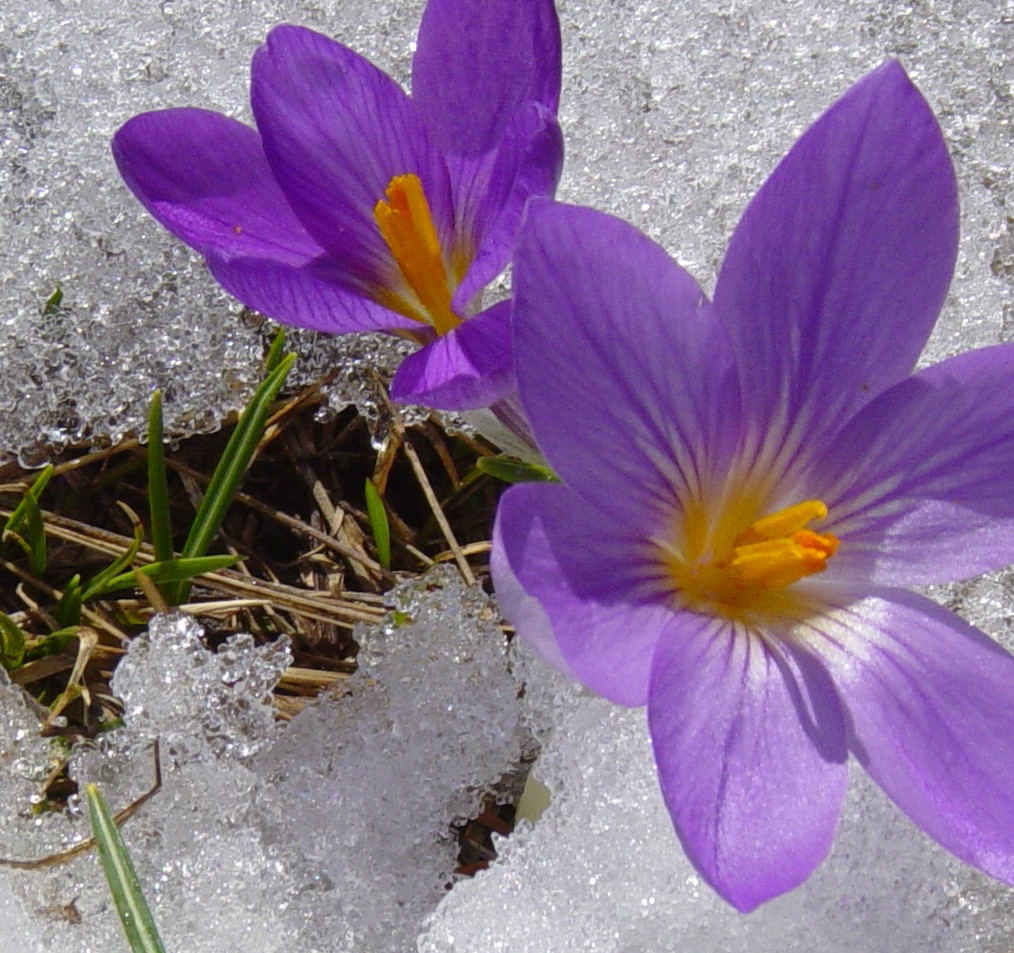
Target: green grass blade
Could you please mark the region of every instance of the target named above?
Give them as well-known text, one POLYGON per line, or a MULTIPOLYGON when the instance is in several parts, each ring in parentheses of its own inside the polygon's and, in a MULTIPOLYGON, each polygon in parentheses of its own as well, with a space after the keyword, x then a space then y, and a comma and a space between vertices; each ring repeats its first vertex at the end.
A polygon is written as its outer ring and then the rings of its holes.
POLYGON ((149 410, 147 448, 147 474, 151 536, 156 562, 170 560, 173 555, 173 542, 165 456, 161 390, 154 390, 149 410))
POLYGON ((42 470, 5 523, 1 534, 3 541, 11 539, 23 549, 28 557, 31 571, 38 578, 42 578, 46 572, 47 556, 45 531, 38 500, 53 475, 53 467, 50 465, 42 470))
POLYGON ((25 527, 25 535, 30 547, 30 566, 34 575, 40 579, 45 576, 47 565, 47 543, 44 524, 40 508, 34 496, 29 494, 27 498, 28 504, 27 510, 28 514, 25 527))
POLYGON ((56 314, 60 309, 64 295, 60 285, 56 284, 54 290, 44 304, 41 312, 45 316, 56 314))
POLYGON ((132 953, 166 953, 154 920, 143 895, 132 861, 112 816, 98 788, 93 783, 85 786, 90 820, 108 885, 132 953))
POLYGON ((134 523, 134 539, 130 546, 108 566, 97 574, 84 588, 81 598, 86 602, 108 591, 106 587, 109 580, 123 574, 126 567, 132 563, 143 541, 143 526, 138 522, 134 523))
POLYGON ((203 555, 220 527, 224 516, 248 468, 263 433, 271 405, 279 392, 295 360, 295 355, 288 355, 262 383, 244 411, 213 474, 181 554, 186 557, 203 555))
MULTIPOLYGON (((203 556, 213 540, 249 466, 263 434, 272 404, 284 383, 296 356, 290 353, 284 357, 262 383, 244 411, 213 474, 181 552, 183 558, 203 556)), ((171 604, 179 605, 189 597, 189 583, 182 583, 172 588, 166 598, 171 604)))
POLYGON ((29 641, 26 647, 24 657, 25 662, 33 661, 62 652, 67 648, 76 636, 77 627, 64 628, 38 639, 29 641))
POLYGON ((44 577, 47 565, 47 549, 45 531, 40 509, 35 497, 30 493, 23 498, 19 508, 23 507, 23 517, 17 530, 6 530, 5 538, 11 539, 21 547, 27 555, 31 574, 40 580, 44 577))
POLYGON ((75 574, 64 587, 62 595, 54 610, 54 616, 60 626, 65 628, 79 625, 81 618, 81 610, 84 597, 79 574, 75 574))
POLYGON ((279 328, 269 348, 264 361, 265 373, 269 374, 275 370, 279 364, 283 356, 286 337, 284 328, 279 328))
POLYGON ((8 671, 12 671, 21 666, 24 660, 26 639, 25 632, 5 614, 0 612, 0 664, 8 671))
POLYGON ((48 465, 41 472, 6 522, 3 530, 4 536, 9 532, 19 532, 26 518, 27 500, 30 495, 37 505, 42 493, 53 475, 53 465, 48 465))
POLYGON ((500 455, 491 457, 480 457, 476 463, 476 468, 481 472, 507 483, 538 482, 560 482, 555 473, 547 466, 535 464, 507 455, 500 455))
POLYGON ((101 589, 93 593, 93 597, 100 598, 110 593, 136 587, 135 573, 142 573, 150 578, 157 584, 170 584, 188 581, 197 576, 230 567, 242 561, 241 557, 229 555, 214 555, 210 556, 174 559, 163 562, 149 564, 111 578, 105 581, 101 589))
POLYGON ((367 511, 379 563, 386 570, 390 570, 391 552, 391 541, 389 520, 384 504, 376 487, 372 480, 367 477, 364 488, 367 511))
POLYGON ((30 544, 18 532, 7 532, 4 537, 4 542, 12 542, 22 549, 26 556, 31 558, 32 554, 32 550, 30 544))

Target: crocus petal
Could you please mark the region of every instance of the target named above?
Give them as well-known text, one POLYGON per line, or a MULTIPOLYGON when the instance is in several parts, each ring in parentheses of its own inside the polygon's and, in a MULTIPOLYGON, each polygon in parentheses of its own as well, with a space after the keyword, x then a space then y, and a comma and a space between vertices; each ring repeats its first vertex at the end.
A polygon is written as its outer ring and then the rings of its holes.
MULTIPOLYGON (((636 602, 636 579, 631 578, 634 562, 623 539, 623 530, 590 511, 570 490, 562 486, 529 484, 512 487, 501 499, 497 520, 494 585, 515 592, 517 587, 540 604, 565 664, 584 685, 615 702, 633 707, 646 703, 651 656, 655 643, 673 613, 661 606, 636 602)), ((531 638, 535 649, 543 655, 549 638, 545 625, 530 633, 525 628, 526 616, 514 618, 510 613, 520 602, 515 597, 501 607, 522 638, 531 638)))
POLYGON ((210 270, 222 287, 250 308, 283 323, 333 334, 399 329, 420 329, 419 323, 395 313, 366 297, 355 287, 342 286, 343 272, 328 255, 294 266, 275 260, 245 257, 230 257, 212 250, 206 257, 210 270))
POLYGON ((555 117, 539 104, 532 103, 520 109, 506 129, 499 148, 477 160, 463 157, 452 157, 449 161, 460 232, 470 236, 477 252, 455 295, 454 306, 458 313, 466 313, 472 298, 503 270, 513 255, 524 210, 532 197, 550 197, 554 194, 563 163, 563 138, 555 117))
POLYGON ((824 528, 840 537, 843 543, 835 559, 835 570, 854 570, 891 585, 927 584, 964 578, 1014 562, 1014 344, 968 352, 936 365, 897 385, 858 412, 816 466, 811 493, 827 502, 832 516, 824 528))
POLYGON ((466 410, 486 407, 510 393, 516 387, 511 350, 510 301, 503 301, 463 323, 453 330, 404 358, 391 384, 390 393, 395 400, 448 410, 466 410))
POLYGON ((147 112, 128 121, 115 135, 111 148, 120 173, 131 190, 157 220, 186 243, 203 254, 213 250, 223 255, 273 259, 295 266, 324 253, 320 245, 311 238, 293 212, 271 174, 256 131, 221 114, 192 108, 147 112))
POLYGON ((284 323, 333 333, 415 326, 413 322, 364 299, 357 277, 320 247, 295 216, 271 174, 256 131, 220 114, 198 109, 175 109, 139 115, 121 127, 113 141, 114 158, 126 183, 156 219, 179 238, 206 256, 210 269, 222 286, 247 306, 284 323))
POLYGON ((811 446, 828 439, 852 413, 883 390, 909 375, 926 341, 943 302, 956 256, 958 225, 956 181, 943 137, 928 105, 897 62, 891 62, 858 82, 802 136, 750 203, 733 236, 716 285, 715 305, 733 335, 745 406, 771 441, 784 437, 791 453, 805 440, 811 446))
POLYGON ((479 155, 495 147, 517 109, 528 102, 538 102, 555 115, 558 106, 561 81, 561 50, 560 31, 553 0, 486 0, 481 4, 470 0, 429 0, 421 21, 412 75, 412 97, 440 149, 447 154, 479 155))
POLYGON ((253 58, 251 90, 252 108, 274 176, 299 219, 321 245, 369 282, 386 287, 393 281, 393 262, 375 221, 373 211, 394 176, 413 173, 419 176, 443 247, 452 247, 454 215, 446 167, 407 96, 392 79, 353 51, 328 38, 304 28, 283 26, 275 28, 253 58))
POLYGON ((722 330, 697 284, 654 243, 622 221, 591 210, 535 199, 530 202, 514 265, 514 325, 519 394, 541 451, 567 484, 595 510, 632 524, 645 535, 666 531, 679 495, 722 469, 738 436, 735 374, 722 330))
POLYGON ((831 845, 847 786, 846 748, 841 706, 826 674, 805 655, 776 654, 760 637, 722 619, 685 614, 658 641, 649 687, 648 720, 663 794, 684 849, 705 880, 743 912, 802 883, 825 856, 831 845))
POLYGON ((957 856, 997 878, 1014 884, 1014 658, 981 632, 928 599, 902 590, 881 590, 870 595, 862 593, 812 622, 813 643, 830 669, 851 718, 851 748, 872 777, 916 824, 957 856))
POLYGON ((502 615, 514 626, 520 638, 534 650, 538 656, 561 673, 572 678, 577 677, 564 658, 547 614, 539 602, 525 591, 513 570, 501 534, 502 523, 499 513, 493 530, 493 546, 490 558, 490 571, 495 587, 496 600, 502 615))

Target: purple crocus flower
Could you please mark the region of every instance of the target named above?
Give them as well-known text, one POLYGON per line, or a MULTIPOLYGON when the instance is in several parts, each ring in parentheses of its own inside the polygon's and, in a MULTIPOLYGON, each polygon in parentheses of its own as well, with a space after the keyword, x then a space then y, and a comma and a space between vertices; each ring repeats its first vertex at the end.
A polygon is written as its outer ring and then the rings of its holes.
POLYGON ((323 35, 293 25, 274 28, 252 62, 251 99, 256 131, 223 115, 191 107, 139 114, 116 133, 112 151, 125 182, 156 219, 205 258, 218 283, 246 305, 282 322, 332 333, 384 330, 413 339, 424 346, 404 361, 392 385, 393 396, 453 410, 487 406, 514 389, 507 303, 481 311, 482 290, 510 261, 524 205, 531 196, 552 196, 562 163, 562 138, 555 118, 560 88, 560 35, 553 0, 430 0, 423 15, 413 64, 412 97, 360 55, 323 35))
POLYGON ((1014 559, 1014 345, 977 350, 912 373, 947 292, 956 253, 958 212, 953 169, 933 113, 899 65, 892 61, 859 82, 804 134, 754 198, 734 233, 710 303, 694 280, 633 227, 594 211, 537 201, 530 206, 515 262, 515 343, 520 398, 540 447, 564 484, 515 486, 503 496, 496 526, 492 573, 504 613, 545 658, 615 703, 646 708, 662 790, 682 845, 705 881, 744 912, 802 882, 828 853, 845 793, 850 753, 908 816, 950 851, 995 877, 1014 883, 1014 659, 974 627, 906 587, 962 578, 1003 566, 1014 559))

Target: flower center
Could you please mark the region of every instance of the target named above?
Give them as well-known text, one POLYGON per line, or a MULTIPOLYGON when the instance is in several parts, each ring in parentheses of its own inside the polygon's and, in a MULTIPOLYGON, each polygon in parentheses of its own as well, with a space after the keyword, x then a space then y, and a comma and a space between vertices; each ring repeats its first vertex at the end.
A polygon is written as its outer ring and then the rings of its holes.
POLYGON ((429 206, 419 177, 413 173, 393 177, 385 192, 385 198, 378 201, 374 208, 374 216, 381 234, 416 301, 397 295, 382 302, 407 316, 431 325, 440 337, 460 324, 462 320, 451 310, 452 289, 442 251, 429 206))
POLYGON ((829 510, 821 500, 807 500, 759 518, 725 541, 713 540, 689 558, 674 557, 670 563, 670 571, 680 597, 689 608, 717 613, 734 618, 742 618, 754 610, 776 607, 783 591, 805 577, 824 571, 840 544, 833 534, 815 532, 808 527, 812 521, 825 519, 829 510))
POLYGON ((831 534, 819 534, 807 528, 811 521, 827 518, 827 506, 819 500, 809 500, 786 508, 757 520, 734 538, 731 555, 713 564, 714 569, 729 574, 730 580, 736 587, 758 589, 784 588, 809 575, 824 571, 827 561, 837 550, 839 540, 831 534))

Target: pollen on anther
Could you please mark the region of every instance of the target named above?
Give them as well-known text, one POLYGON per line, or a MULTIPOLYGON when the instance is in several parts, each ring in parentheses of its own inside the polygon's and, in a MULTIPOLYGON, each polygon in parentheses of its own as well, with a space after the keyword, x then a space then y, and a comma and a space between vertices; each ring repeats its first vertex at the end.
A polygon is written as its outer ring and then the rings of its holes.
MULTIPOLYGON (((417 302, 403 302, 403 313, 430 324, 440 336, 458 325, 461 321, 452 309, 452 290, 445 261, 428 202, 420 178, 412 172, 391 178, 383 198, 376 202, 373 211, 380 233, 395 263, 417 302)), ((399 297, 386 292, 385 299, 399 297)))

